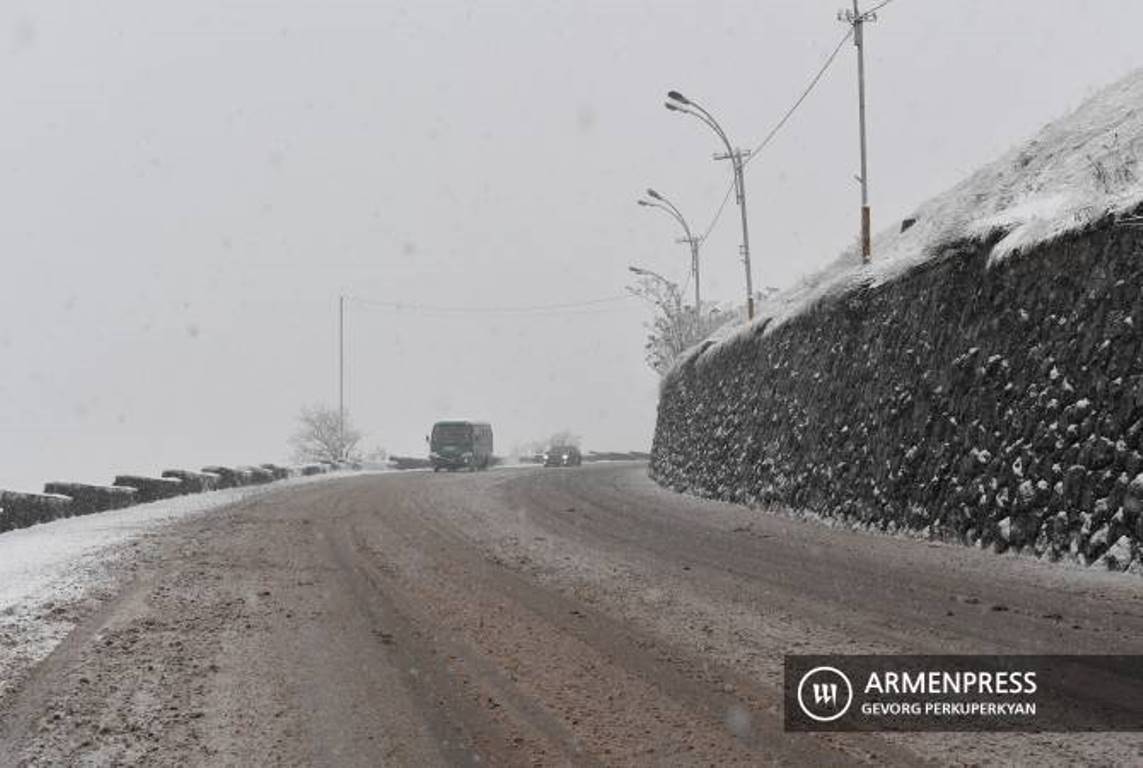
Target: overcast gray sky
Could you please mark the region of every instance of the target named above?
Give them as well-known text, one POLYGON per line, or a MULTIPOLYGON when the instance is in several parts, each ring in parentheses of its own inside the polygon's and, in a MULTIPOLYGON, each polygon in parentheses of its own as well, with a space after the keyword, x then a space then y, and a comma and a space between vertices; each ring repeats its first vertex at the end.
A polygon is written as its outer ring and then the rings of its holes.
MULTIPOLYGON (((336 310, 338 293, 415 305, 503 308, 585 301, 622 295, 632 263, 684 280, 688 258, 670 219, 633 203, 648 184, 671 196, 698 230, 709 224, 730 176, 713 136, 698 122, 662 109, 664 91, 674 87, 705 103, 739 144, 754 147, 795 98, 845 31, 835 18, 840 1, 644 2, 347 3, 298 1, 158 3, 34 1, 0 5, 0 247, 0 487, 34 490, 50 478, 107 482, 113 472, 283 459, 300 405, 336 401, 336 310)), ((874 228, 881 229, 1139 64, 1143 4, 1134 1, 894 0, 867 31, 870 174, 874 228)), ((654 426, 657 379, 642 360, 644 307, 621 301, 578 312, 446 314, 351 304, 348 320, 348 404, 370 447, 421 453, 426 429, 438 416, 467 415, 493 421, 499 450, 569 427, 595 449, 647 448, 654 426)), ((782 287, 831 260, 855 237, 858 207, 855 56, 848 45, 823 82, 747 175, 756 285, 782 287)), ((704 292, 712 300, 741 300, 735 211, 730 207, 703 248, 704 292)))

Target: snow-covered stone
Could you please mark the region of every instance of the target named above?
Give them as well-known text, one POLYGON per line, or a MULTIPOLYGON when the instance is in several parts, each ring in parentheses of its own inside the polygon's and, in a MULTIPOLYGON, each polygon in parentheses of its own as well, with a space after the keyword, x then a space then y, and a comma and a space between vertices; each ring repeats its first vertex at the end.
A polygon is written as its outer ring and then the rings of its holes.
POLYGON ((1126 570, 1131 563, 1133 554, 1131 539, 1124 534, 1097 560, 1097 564, 1112 570, 1126 570))

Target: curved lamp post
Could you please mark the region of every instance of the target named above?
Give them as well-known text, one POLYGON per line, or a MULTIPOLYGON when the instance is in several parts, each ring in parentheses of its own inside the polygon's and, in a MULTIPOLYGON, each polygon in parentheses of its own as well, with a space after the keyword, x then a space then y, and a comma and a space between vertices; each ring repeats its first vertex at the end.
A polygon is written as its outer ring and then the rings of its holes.
POLYGON ((650 208, 657 208, 664 211, 673 217, 681 226, 684 232, 684 236, 681 240, 689 245, 691 250, 692 272, 695 288, 695 308, 696 316, 701 316, 701 298, 699 260, 699 246, 701 239, 694 236, 682 214, 674 204, 653 189, 647 188, 646 193, 651 200, 641 199, 637 201, 638 205, 650 208))
POLYGON ((700 120, 713 130, 725 145, 726 155, 715 154, 715 159, 721 160, 728 159, 732 162, 737 203, 741 211, 742 233, 741 251, 745 270, 748 319, 754 319, 754 296, 753 292, 743 167, 745 158, 749 157, 749 150, 737 149, 732 145, 725 132, 711 114, 700 105, 677 91, 668 91, 668 100, 663 104, 668 110, 690 115, 700 120))
POLYGON ((681 293, 677 283, 652 270, 632 265, 627 269, 637 276, 646 277, 651 279, 663 286, 673 303, 677 304, 681 315, 681 293))
POLYGON ((635 266, 628 266, 629 271, 639 276, 649 277, 668 286, 675 286, 676 284, 662 275, 652 270, 635 266))

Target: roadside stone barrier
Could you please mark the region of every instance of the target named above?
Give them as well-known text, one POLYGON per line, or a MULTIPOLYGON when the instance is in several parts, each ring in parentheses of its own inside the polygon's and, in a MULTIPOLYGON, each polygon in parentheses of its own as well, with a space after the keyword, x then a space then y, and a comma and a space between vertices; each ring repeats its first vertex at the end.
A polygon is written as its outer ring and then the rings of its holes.
POLYGON ((136 475, 117 475, 110 486, 65 482, 50 482, 45 484, 43 494, 24 493, 0 490, 0 533, 11 530, 74 515, 84 515, 169 499, 182 495, 252 485, 267 484, 299 475, 323 474, 331 471, 331 465, 323 463, 309 465, 296 469, 268 463, 263 465, 238 467, 210 466, 199 472, 179 469, 164 470, 159 477, 136 475))
POLYGON ((67 496, 52 494, 37 494, 0 491, 0 532, 26 527, 40 523, 71 516, 72 512, 72 499, 67 496))
POLYGON ((70 497, 73 501, 71 508, 74 515, 83 515, 128 507, 136 503, 138 493, 135 488, 115 486, 104 486, 65 482, 48 482, 43 491, 48 494, 57 494, 70 497))
POLYGON ((680 491, 733 502, 794 508, 884 531, 910 530, 926 536, 1116 569, 1143 570, 1143 229, 1106 218, 1091 226, 990 264, 991 242, 956 242, 913 270, 879 285, 857 285, 768 330, 766 321, 718 345, 705 344, 688 353, 662 381, 650 472, 657 482, 680 491))
POLYGON ((117 475, 113 482, 114 486, 135 488, 138 492, 135 500, 139 503, 146 503, 176 497, 189 491, 179 478, 159 477, 160 478, 134 475, 117 475))
POLYGON ((218 475, 211 473, 172 469, 163 471, 161 475, 166 478, 173 478, 181 481, 187 493, 197 493, 211 491, 218 488, 220 479, 218 475))
POLYGON ((218 487, 220 489, 238 487, 245 484, 243 474, 237 469, 219 465, 210 465, 202 468, 201 472, 212 474, 219 478, 218 487))
POLYGON ((274 480, 280 480, 287 479, 291 475, 290 470, 286 467, 270 463, 260 465, 261 468, 270 472, 274 480))
POLYGON ((261 466, 245 466, 239 468, 243 475, 246 484, 264 484, 272 482, 276 479, 273 472, 261 466))

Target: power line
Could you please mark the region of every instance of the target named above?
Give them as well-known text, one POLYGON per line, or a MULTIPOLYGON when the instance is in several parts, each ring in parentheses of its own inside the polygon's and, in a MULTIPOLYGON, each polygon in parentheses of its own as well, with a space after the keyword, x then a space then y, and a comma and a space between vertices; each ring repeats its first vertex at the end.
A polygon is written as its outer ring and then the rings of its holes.
POLYGON ((722 214, 735 188, 735 181, 732 179, 722 200, 710 223, 705 230, 701 240, 705 241, 707 237, 716 225, 722 214))
POLYGON ((433 305, 381 300, 347 295, 346 299, 358 304, 397 311, 425 314, 524 314, 560 313, 565 312, 573 313, 605 305, 629 301, 634 297, 624 294, 583 301, 542 305, 506 306, 455 306, 433 305))
POLYGON ((843 47, 853 34, 853 29, 851 26, 839 41, 823 65, 813 77, 806 88, 778 122, 752 152, 745 164, 749 164, 757 155, 776 135, 805 100, 815 87, 835 60, 843 47))
MULTIPOLYGON (((744 167, 754 160, 762 149, 766 147, 788 121, 805 100, 834 62, 843 47, 853 34, 853 29, 849 28, 827 58, 823 65, 814 76, 805 89, 781 118, 752 152, 744 163, 744 167)), ((705 230, 701 239, 705 240, 717 224, 734 190, 734 184, 732 180, 710 223, 705 230)), ((893 0, 886 0, 878 8, 882 7, 893 0)))
POLYGON ((889 4, 894 0, 884 0, 882 2, 872 8, 867 10, 863 12, 863 15, 866 15, 875 13, 889 4))

